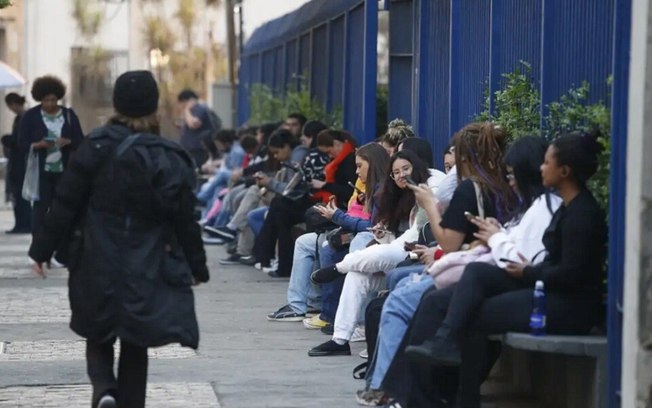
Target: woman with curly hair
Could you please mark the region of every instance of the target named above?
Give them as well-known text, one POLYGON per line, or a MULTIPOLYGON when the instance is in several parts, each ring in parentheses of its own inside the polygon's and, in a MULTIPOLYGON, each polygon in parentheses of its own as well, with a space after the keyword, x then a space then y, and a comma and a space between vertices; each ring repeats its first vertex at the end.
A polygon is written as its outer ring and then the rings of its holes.
POLYGON ((32 97, 40 103, 26 112, 21 120, 18 133, 18 145, 20 149, 26 152, 32 149, 38 153, 39 163, 39 200, 33 202, 33 209, 32 230, 33 234, 38 233, 42 226, 42 221, 52 202, 56 187, 66 166, 71 152, 77 149, 83 138, 83 134, 78 117, 72 109, 61 106, 58 101, 62 99, 66 92, 66 87, 59 78, 48 75, 35 79, 31 91, 32 97))
POLYGON ((380 140, 381 145, 386 149, 387 153, 391 156, 398 150, 398 146, 406 139, 415 137, 412 127, 400 119, 395 119, 388 123, 388 129, 385 135, 380 140))

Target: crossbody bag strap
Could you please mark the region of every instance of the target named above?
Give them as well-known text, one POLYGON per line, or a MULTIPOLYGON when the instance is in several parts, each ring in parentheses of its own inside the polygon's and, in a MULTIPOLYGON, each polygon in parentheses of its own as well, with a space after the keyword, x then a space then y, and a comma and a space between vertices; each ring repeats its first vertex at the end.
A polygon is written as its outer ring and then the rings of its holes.
POLYGON ((476 196, 478 215, 481 218, 485 218, 484 204, 483 193, 482 195, 482 190, 478 182, 473 181, 473 184, 476 196))

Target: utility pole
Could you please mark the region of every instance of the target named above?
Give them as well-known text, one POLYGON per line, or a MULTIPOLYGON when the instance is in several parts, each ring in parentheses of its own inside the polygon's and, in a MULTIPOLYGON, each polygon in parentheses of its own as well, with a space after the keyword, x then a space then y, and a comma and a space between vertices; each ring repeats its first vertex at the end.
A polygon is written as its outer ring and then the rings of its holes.
POLYGON ((237 119, 235 116, 237 103, 236 92, 236 72, 237 66, 236 43, 234 12, 235 0, 225 0, 226 16, 228 59, 228 68, 229 82, 231 89, 232 122, 233 124, 237 123, 237 119))

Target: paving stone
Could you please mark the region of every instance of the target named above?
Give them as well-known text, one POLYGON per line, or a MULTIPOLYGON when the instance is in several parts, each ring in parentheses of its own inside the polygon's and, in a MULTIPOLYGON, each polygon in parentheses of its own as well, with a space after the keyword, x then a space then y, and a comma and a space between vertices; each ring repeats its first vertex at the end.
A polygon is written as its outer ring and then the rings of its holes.
MULTIPOLYGON (((0 389, 0 408, 8 408, 29 407, 85 408, 89 405, 92 391, 90 385, 50 385, 46 386, 19 386, 0 389)), ((212 386, 208 383, 149 383, 147 390, 147 405, 151 407, 157 406, 169 408, 221 408, 212 386)))
POLYGON ((49 287, 47 288, 0 288, 0 320, 0 324, 11 324, 68 322, 71 315, 66 287, 49 287))
MULTIPOLYGON (((44 361, 67 360, 81 360, 85 359, 85 340, 52 340, 50 341, 28 341, 0 342, 0 362, 7 361, 44 361)), ((196 352, 190 348, 182 347, 179 345, 169 345, 162 347, 148 349, 149 357, 153 359, 173 359, 190 358, 196 356, 196 352)), ((119 354, 119 340, 114 346, 117 357, 119 354)))

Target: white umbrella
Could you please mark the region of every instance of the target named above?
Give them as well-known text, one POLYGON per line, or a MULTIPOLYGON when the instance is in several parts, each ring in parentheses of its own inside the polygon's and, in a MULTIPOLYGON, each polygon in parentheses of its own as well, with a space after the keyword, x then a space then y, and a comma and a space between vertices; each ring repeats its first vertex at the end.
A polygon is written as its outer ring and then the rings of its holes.
POLYGON ((14 88, 23 86, 26 82, 22 75, 8 65, 1 61, 0 62, 0 88, 14 88))

